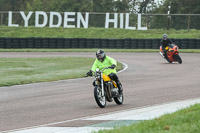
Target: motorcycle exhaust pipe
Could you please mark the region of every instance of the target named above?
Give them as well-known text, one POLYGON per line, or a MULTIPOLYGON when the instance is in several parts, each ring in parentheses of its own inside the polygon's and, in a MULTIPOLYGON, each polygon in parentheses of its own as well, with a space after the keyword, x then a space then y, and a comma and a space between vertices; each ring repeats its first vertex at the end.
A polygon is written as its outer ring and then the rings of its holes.
POLYGON ((164 58, 165 58, 162 52, 159 52, 160 55, 164 58))

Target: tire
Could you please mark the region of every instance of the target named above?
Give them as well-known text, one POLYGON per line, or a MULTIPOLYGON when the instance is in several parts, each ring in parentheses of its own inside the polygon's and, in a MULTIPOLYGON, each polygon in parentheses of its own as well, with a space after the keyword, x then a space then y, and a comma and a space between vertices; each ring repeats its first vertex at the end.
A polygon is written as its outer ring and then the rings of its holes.
POLYGON ((176 61, 178 61, 179 64, 182 64, 182 60, 179 54, 178 53, 175 57, 176 61))
POLYGON ((168 63, 172 63, 172 61, 168 59, 166 59, 168 63))
POLYGON ((119 105, 123 104, 124 98, 123 92, 122 94, 117 96, 118 97, 114 97, 114 101, 117 102, 115 103, 119 105))
POLYGON ((96 102, 97 103, 99 107, 104 108, 106 105, 106 100, 105 95, 103 96, 101 96, 101 88, 98 86, 97 85, 94 89, 94 95, 96 102))

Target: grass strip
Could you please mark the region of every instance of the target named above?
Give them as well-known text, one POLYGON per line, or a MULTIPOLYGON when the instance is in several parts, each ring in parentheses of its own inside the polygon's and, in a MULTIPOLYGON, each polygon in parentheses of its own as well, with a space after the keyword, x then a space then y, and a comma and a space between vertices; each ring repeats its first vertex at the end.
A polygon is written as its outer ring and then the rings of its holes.
POLYGON ((92 28, 92 27, 87 29, 81 28, 64 28, 62 27, 56 28, 42 27, 44 28, 28 27, 14 27, 0 26, 0 37, 14 37, 18 38, 37 37, 60 38, 105 38, 116 39, 133 38, 142 39, 146 38, 148 39, 157 38, 161 38, 164 33, 168 34, 170 38, 188 38, 195 39, 200 38, 200 30, 190 29, 192 30, 176 30, 172 29, 168 30, 160 29, 149 29, 144 31, 138 30, 117 29, 113 28, 106 29, 104 28, 96 28, 98 27, 92 28))
MULTIPOLYGON (((89 71, 94 61, 94 58, 76 57, 52 57, 50 58, 0 58, 0 86, 8 86, 24 84, 42 82, 53 81, 69 79, 80 78, 84 77, 85 73, 89 71)), ((122 69, 122 64, 118 63, 118 70, 122 69)))
POLYGON ((167 114, 155 119, 151 120, 146 120, 139 123, 128 126, 117 127, 113 130, 102 130, 97 133, 199 133, 200 131, 200 108, 200 104, 196 104, 188 108, 180 110, 176 112, 171 114, 167 114))

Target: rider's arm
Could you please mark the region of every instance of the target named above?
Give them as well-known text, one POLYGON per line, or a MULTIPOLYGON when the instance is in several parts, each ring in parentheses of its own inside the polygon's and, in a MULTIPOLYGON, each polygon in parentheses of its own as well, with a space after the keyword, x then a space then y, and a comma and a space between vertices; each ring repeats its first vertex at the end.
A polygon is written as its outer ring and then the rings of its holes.
POLYGON ((168 44, 173 44, 173 43, 169 38, 168 40, 168 44))
POLYGON ((105 58, 109 58, 108 59, 111 65, 113 65, 117 66, 117 64, 116 60, 108 56, 105 58))
POLYGON ((163 40, 161 40, 160 42, 160 46, 162 47, 163 50, 163 40))
POLYGON ((91 69, 92 71, 96 71, 97 67, 97 59, 96 59, 91 69))
POLYGON ((114 64, 113 64, 108 68, 113 69, 117 66, 114 64))
POLYGON ((163 44, 163 40, 160 41, 160 46, 164 45, 163 44))

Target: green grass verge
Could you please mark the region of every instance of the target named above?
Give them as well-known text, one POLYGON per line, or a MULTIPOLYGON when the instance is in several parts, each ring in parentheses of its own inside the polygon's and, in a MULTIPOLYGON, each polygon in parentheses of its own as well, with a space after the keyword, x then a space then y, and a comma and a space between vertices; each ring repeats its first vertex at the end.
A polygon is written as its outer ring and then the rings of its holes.
POLYGON ((148 120, 129 126, 125 126, 117 128, 116 128, 113 130, 104 130, 97 132, 100 133, 199 133, 200 131, 200 104, 197 104, 195 105, 185 109, 183 109, 174 113, 165 115, 153 120, 148 120))
POLYGON ((52 28, 46 27, 42 28, 30 27, 14 27, 0 26, 0 37, 14 37, 21 38, 32 37, 36 37, 63 38, 108 38, 108 37, 113 39, 132 38, 144 39, 145 38, 161 38, 164 33, 168 34, 170 38, 200 38, 200 30, 176 30, 170 29, 172 30, 155 29, 151 29, 144 31, 135 30, 117 29, 112 28, 108 29, 102 28, 90 28, 86 29, 82 28, 62 28, 64 27, 56 28, 52 28))
MULTIPOLYGON (((84 77, 85 73, 89 71, 95 59, 93 58, 72 57, 53 57, 49 58, 0 58, 0 86, 9 86, 23 84, 32 83, 43 82, 60 80, 69 79, 80 78, 84 77)), ((118 63, 118 65, 117 70, 121 70, 123 67, 121 63, 118 63)))
MULTIPOLYGON (((0 49, 0 52, 95 52, 99 49, 0 49)), ((106 52, 159 52, 159 49, 102 49, 106 52)), ((187 53, 200 53, 200 49, 179 49, 180 52, 187 53)))

